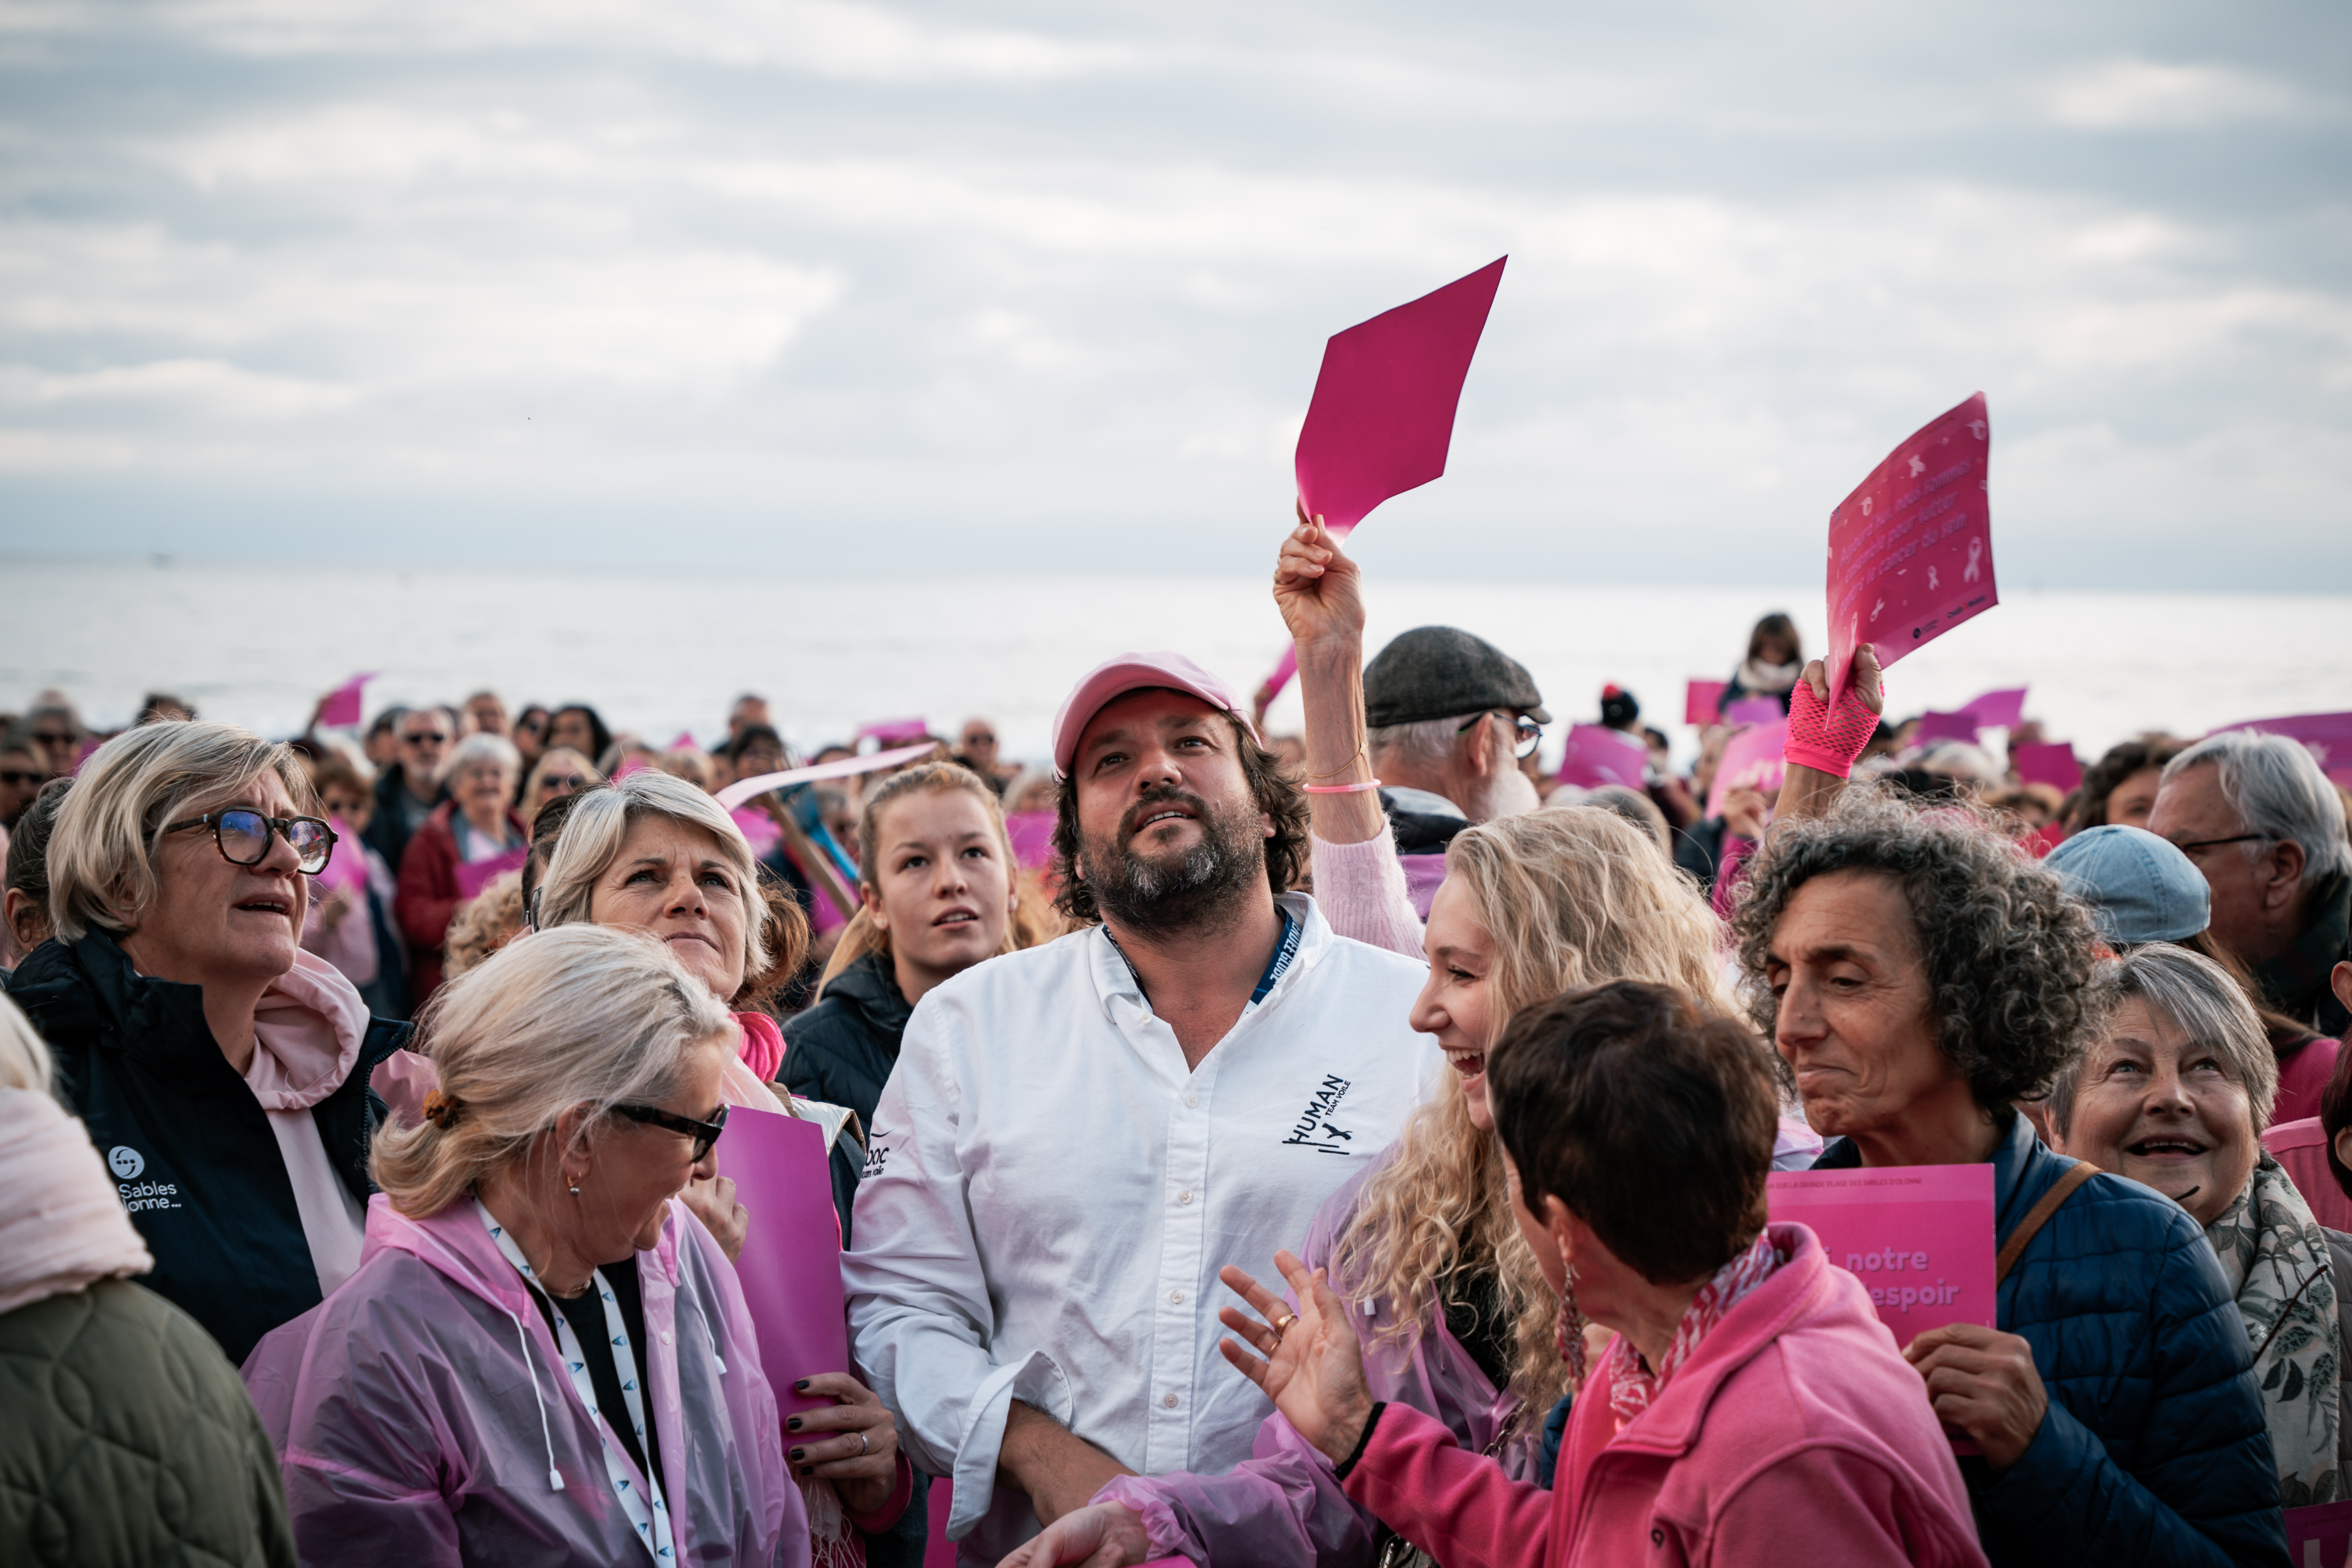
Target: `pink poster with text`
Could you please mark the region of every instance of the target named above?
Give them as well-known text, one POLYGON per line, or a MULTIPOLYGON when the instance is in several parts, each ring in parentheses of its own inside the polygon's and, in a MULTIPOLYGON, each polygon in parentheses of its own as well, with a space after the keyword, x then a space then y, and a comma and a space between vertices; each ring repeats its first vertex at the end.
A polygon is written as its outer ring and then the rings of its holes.
POLYGON ((1832 512, 1828 532, 1827 606, 1830 627, 1829 673, 1833 695, 1845 688, 1856 648, 1870 642, 1885 668, 1998 603, 1989 518, 1989 418, 1980 392, 1927 425, 1899 446, 1832 512))
POLYGON ((1555 783, 1593 788, 1617 784, 1641 791, 1643 786, 1649 753, 1646 742, 1639 736, 1602 726, 1578 724, 1570 728, 1555 783))
POLYGON ((1770 722, 1738 731, 1726 744, 1710 787, 1706 814, 1710 818, 1722 816, 1725 798, 1735 788, 1756 788, 1770 798, 1776 796, 1785 778, 1786 719, 1776 718, 1770 722))
POLYGON ((784 1414, 833 1405, 832 1398, 794 1394, 792 1384, 818 1373, 850 1371, 840 1259, 841 1233, 833 1201, 828 1156, 823 1130, 817 1123, 739 1105, 730 1110, 724 1134, 714 1146, 720 1173, 735 1182, 750 1226, 736 1269, 755 1327, 761 1364, 784 1414))
POLYGON ((1927 1329, 1958 1321, 1996 1328, 1994 1187, 1991 1163, 1773 1173, 1768 1179, 1768 1209, 1773 1222, 1803 1224, 1819 1237, 1831 1263, 1856 1274, 1899 1348, 1927 1329))

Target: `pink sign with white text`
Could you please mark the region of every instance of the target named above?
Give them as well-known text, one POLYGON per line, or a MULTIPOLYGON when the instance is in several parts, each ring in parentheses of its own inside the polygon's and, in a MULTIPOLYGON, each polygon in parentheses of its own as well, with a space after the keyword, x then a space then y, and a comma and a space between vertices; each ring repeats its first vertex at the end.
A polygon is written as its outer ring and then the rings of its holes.
POLYGON ((2284 735, 2303 742, 2320 762, 2324 771, 2336 783, 2352 784, 2352 712, 2300 715, 2245 721, 2229 725, 2225 729, 2246 729, 2284 735))
POLYGON ((1773 1173, 1768 1179, 1768 1210, 1774 1222, 1803 1224, 1819 1237, 1831 1263, 1854 1273, 1868 1289, 1873 1305, 1901 1347, 1927 1330, 1958 1321, 1996 1328, 1994 1171, 1986 1164, 1910 1166, 1773 1173))
POLYGON ((2352 1502, 2338 1502, 2284 1510, 2284 1519, 2287 1538, 2289 1561, 2298 1568, 2342 1568, 2352 1550, 2352 1502))
POLYGON ((1864 643, 1874 644, 1883 668, 1997 604, 1989 516, 1989 416, 1980 392, 1927 425, 1895 448, 1831 514, 1828 532, 1827 606, 1830 627, 1829 673, 1833 699, 1848 682, 1855 650, 1864 643))
POLYGON ((1687 682, 1685 723, 1705 727, 1721 721, 1721 701, 1728 682, 1695 679, 1687 682))
POLYGON ((1341 331, 1329 338, 1294 457, 1297 492, 1308 514, 1344 534, 1383 500, 1443 476, 1460 395, 1508 258, 1505 258, 1420 298, 1341 331))
POLYGON ((1557 783, 1592 788, 1616 784, 1638 790, 1643 787, 1649 754, 1647 744, 1640 736, 1598 725, 1576 724, 1569 731, 1557 783))
POLYGON ((1785 778, 1786 720, 1776 717, 1772 721, 1738 731, 1726 744, 1710 787, 1706 815, 1711 818, 1721 817, 1726 796, 1734 788, 1756 788, 1769 797, 1776 796, 1785 778))

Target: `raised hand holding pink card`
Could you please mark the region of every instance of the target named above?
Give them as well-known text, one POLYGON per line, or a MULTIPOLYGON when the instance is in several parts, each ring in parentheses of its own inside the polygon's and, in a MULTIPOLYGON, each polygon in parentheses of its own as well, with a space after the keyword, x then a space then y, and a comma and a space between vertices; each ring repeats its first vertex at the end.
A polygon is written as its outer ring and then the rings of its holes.
POLYGON ((1307 513, 1343 534, 1386 499, 1432 481, 1444 474, 1458 400, 1507 258, 1503 258, 1453 283, 1330 337, 1294 457, 1297 489, 1307 513))
POLYGON ((1864 641, 1874 646, 1883 668, 1998 603, 1989 518, 1989 416, 1980 392, 1927 425, 1895 449, 1831 514, 1828 534, 1827 605, 1830 630, 1829 676, 1833 701, 1849 680, 1854 650, 1864 641))

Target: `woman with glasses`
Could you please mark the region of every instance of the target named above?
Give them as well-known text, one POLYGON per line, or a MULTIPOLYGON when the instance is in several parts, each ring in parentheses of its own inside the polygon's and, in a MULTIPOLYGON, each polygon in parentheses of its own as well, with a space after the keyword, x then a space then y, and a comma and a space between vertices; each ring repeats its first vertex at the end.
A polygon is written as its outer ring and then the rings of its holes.
POLYGON ((106 743, 84 765, 58 817, 47 857, 55 933, 13 976, 11 994, 56 1053, 60 1093, 87 1123, 157 1267, 142 1281, 192 1314, 239 1362, 263 1333, 314 1306, 359 1266, 370 1131, 381 1110, 366 1089, 369 1072, 404 1041, 407 1026, 372 1017, 351 981, 300 946, 311 882, 337 849, 334 831, 313 812, 310 784, 294 752, 229 724, 194 721, 139 727, 106 743))
POLYGON ((604 782, 602 774, 583 754, 568 747, 553 747, 544 750, 530 770, 522 790, 520 815, 525 822, 536 822, 540 810, 550 802, 604 782))
POLYGON ((520 867, 530 841, 529 823, 509 807, 520 760, 511 742, 499 736, 478 733, 460 740, 451 752, 444 777, 446 798, 413 837, 399 869, 395 912, 409 946, 412 997, 419 1007, 442 982, 448 930, 458 910, 497 876, 520 867))
MULTIPOLYGON (((439 1079, 418 1121, 381 1133, 373 1163, 386 1199, 370 1211, 368 1261, 325 1304, 268 1337, 244 1367, 249 1390, 281 1458, 299 1555, 305 1563, 811 1563, 811 1528, 793 1470, 813 1470, 839 1489, 847 1508, 879 1508, 906 1487, 891 1415, 870 1398, 839 1407, 824 1439, 788 1442, 772 1381, 793 1373, 765 1369, 740 1285, 717 1244, 677 1200, 692 1177, 709 1174, 728 1115, 723 1080, 736 1036, 725 1006, 669 944, 646 934, 579 923, 509 948, 445 986, 425 1023, 439 1079)), ((796 1380, 808 1394, 845 1395, 856 1386, 837 1373, 796 1380)))

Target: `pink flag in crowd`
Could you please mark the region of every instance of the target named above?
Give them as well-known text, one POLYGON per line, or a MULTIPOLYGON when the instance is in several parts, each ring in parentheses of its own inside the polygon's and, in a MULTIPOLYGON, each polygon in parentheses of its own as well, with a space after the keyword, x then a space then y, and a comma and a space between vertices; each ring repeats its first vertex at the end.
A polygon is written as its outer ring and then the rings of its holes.
POLYGON ((2048 784, 2063 794, 2070 793, 2079 784, 2083 772, 2071 742, 2021 743, 2011 747, 2011 761, 2022 784, 2048 784))
POLYGON ((1990 420, 1980 392, 1924 426, 1896 448, 1831 514, 1828 539, 1827 605, 1830 630, 1829 673, 1833 697, 1846 687, 1855 650, 1865 641, 1874 646, 1882 667, 1889 667, 1909 653, 1998 603, 1990 534, 1988 465, 1990 420))
POLYGON ((1727 795, 1734 788, 1757 788, 1769 796, 1778 791, 1785 777, 1784 755, 1788 721, 1777 715, 1772 722, 1740 731, 1727 742, 1712 782, 1706 814, 1709 817, 1720 817, 1727 795))
POLYGON ((1922 715, 1915 735, 1916 742, 1922 744, 1942 740, 1955 740, 1975 742, 1979 732, 1979 721, 1968 712, 1948 712, 1930 710, 1922 715))
POLYGON ((1958 711, 1969 715, 1982 727, 2013 730, 2021 725, 2028 688, 2017 688, 1987 692, 1964 705, 1958 711))
POLYGON ((1857 1275, 1899 1348, 1927 1330, 1958 1321, 1996 1327, 1993 1166, 1981 1163, 1773 1173, 1768 1179, 1768 1211, 1773 1222, 1803 1224, 1819 1237, 1830 1262, 1857 1275))
POLYGON ((354 726, 362 722, 363 689, 367 683, 376 678, 374 671, 356 675, 327 696, 320 706, 318 721, 320 724, 336 727, 354 726))
POLYGON ((1647 744, 1640 736, 1598 725, 1576 724, 1570 728, 1557 783, 1592 788, 1619 784, 1637 790, 1643 789, 1649 755, 1647 744))
POLYGON ((730 1110, 725 1136, 715 1145, 720 1173, 735 1181, 749 1216, 749 1230, 736 1269, 755 1327, 761 1362, 784 1414, 833 1405, 830 1397, 795 1394, 793 1383, 820 1373, 850 1371, 840 1260, 841 1232, 833 1203, 827 1152, 822 1128, 814 1121, 739 1106, 730 1110))
POLYGON ((1258 696, 1269 706, 1297 674, 1297 652, 1295 643, 1285 646, 1274 669, 1262 685, 1258 696))
POLYGON ((1053 811, 1017 811, 1005 814, 1005 822, 1017 863, 1025 868, 1039 868, 1050 864, 1053 853, 1052 837, 1059 815, 1053 811))
POLYGON ((1459 397, 1507 257, 1424 296, 1330 337, 1294 457, 1297 490, 1307 512, 1343 534, 1384 500, 1444 475, 1459 397))
POLYGON ((2300 742, 2314 752, 2331 779, 2352 788, 2352 712, 2300 715, 2243 721, 2221 727, 2228 730, 2243 729, 2284 735, 2300 742))
POLYGON ((1685 723, 1704 727, 1720 721, 1722 698, 1728 682, 1695 679, 1687 682, 1685 723))
POLYGON ((1740 725, 1769 724, 1780 721, 1784 716, 1784 710, 1777 698, 1766 696, 1748 696, 1732 701, 1722 710, 1725 721, 1740 725))
POLYGON ((672 751, 698 748, 698 742, 691 731, 681 731, 677 736, 671 741, 666 750, 672 751))
POLYGON ((857 730, 853 739, 861 740, 871 737, 884 743, 917 740, 929 732, 927 721, 920 718, 907 718, 867 724, 857 730))

